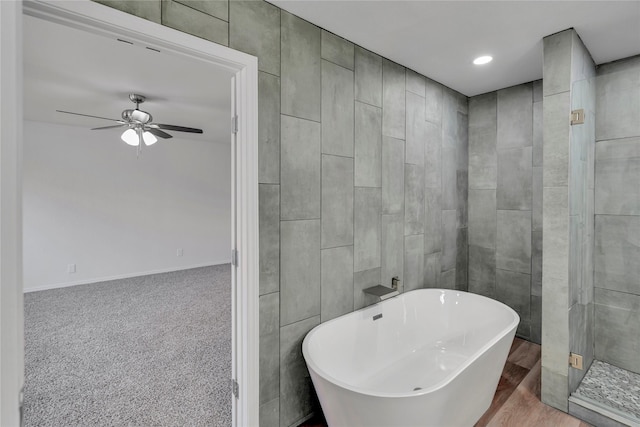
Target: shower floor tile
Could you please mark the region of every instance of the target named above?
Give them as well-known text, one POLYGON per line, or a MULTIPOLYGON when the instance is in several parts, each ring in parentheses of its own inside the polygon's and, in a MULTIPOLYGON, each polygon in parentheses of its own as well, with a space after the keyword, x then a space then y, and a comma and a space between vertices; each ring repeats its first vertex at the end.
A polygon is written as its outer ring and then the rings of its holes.
POLYGON ((601 361, 595 360, 594 361, 578 388, 573 394, 573 396, 585 398, 626 414, 630 414, 640 421, 640 375, 601 361))

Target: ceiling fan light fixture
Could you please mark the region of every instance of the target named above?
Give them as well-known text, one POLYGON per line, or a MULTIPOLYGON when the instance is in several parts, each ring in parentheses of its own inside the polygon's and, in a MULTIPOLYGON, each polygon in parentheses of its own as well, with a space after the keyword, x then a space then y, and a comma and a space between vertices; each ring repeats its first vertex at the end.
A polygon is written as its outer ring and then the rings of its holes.
POLYGON ((129 145, 134 146, 138 146, 140 142, 139 137, 137 133, 133 128, 128 128, 130 129, 125 130, 121 136, 122 140, 129 145))
POLYGON ((146 146, 149 146, 154 144, 157 142, 157 138, 151 132, 145 131, 143 133, 143 139, 146 146))

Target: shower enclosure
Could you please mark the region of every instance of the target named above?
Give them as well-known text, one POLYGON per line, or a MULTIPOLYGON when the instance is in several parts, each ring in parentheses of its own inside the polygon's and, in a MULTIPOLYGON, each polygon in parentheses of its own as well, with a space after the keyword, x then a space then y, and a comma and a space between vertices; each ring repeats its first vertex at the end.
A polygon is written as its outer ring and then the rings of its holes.
POLYGON ((574 82, 571 92, 572 125, 569 155, 569 319, 569 348, 572 354, 569 372, 569 413, 597 425, 640 425, 640 56, 599 66, 595 77, 574 82))

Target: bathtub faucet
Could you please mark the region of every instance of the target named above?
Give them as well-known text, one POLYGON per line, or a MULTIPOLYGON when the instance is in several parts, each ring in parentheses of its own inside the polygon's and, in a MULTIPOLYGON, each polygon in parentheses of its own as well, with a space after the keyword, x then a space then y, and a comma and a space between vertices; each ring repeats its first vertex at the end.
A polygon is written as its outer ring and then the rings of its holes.
MULTIPOLYGON (((382 301, 400 294, 397 289, 391 288, 381 285, 377 285, 372 287, 366 288, 363 291, 364 293, 375 296, 379 301, 382 301)), ((397 282, 396 285, 397 287, 397 282)))

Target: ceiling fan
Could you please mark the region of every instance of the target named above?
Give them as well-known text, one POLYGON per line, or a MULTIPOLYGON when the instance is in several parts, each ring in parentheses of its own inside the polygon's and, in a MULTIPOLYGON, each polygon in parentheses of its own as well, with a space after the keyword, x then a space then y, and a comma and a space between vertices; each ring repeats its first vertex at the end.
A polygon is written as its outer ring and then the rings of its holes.
POLYGON ((143 142, 148 146, 157 142, 157 137, 165 139, 171 138, 173 136, 163 130, 203 134, 202 129, 193 128, 174 125, 154 123, 151 114, 139 109, 139 105, 145 101, 146 97, 139 94, 131 93, 128 98, 136 105, 135 109, 125 109, 121 114, 122 119, 113 119, 97 116, 67 111, 57 110, 57 112, 95 118, 117 122, 117 125, 106 126, 94 128, 90 130, 100 130, 118 128, 123 127, 127 128, 121 136, 121 139, 128 144, 140 148, 143 142))

